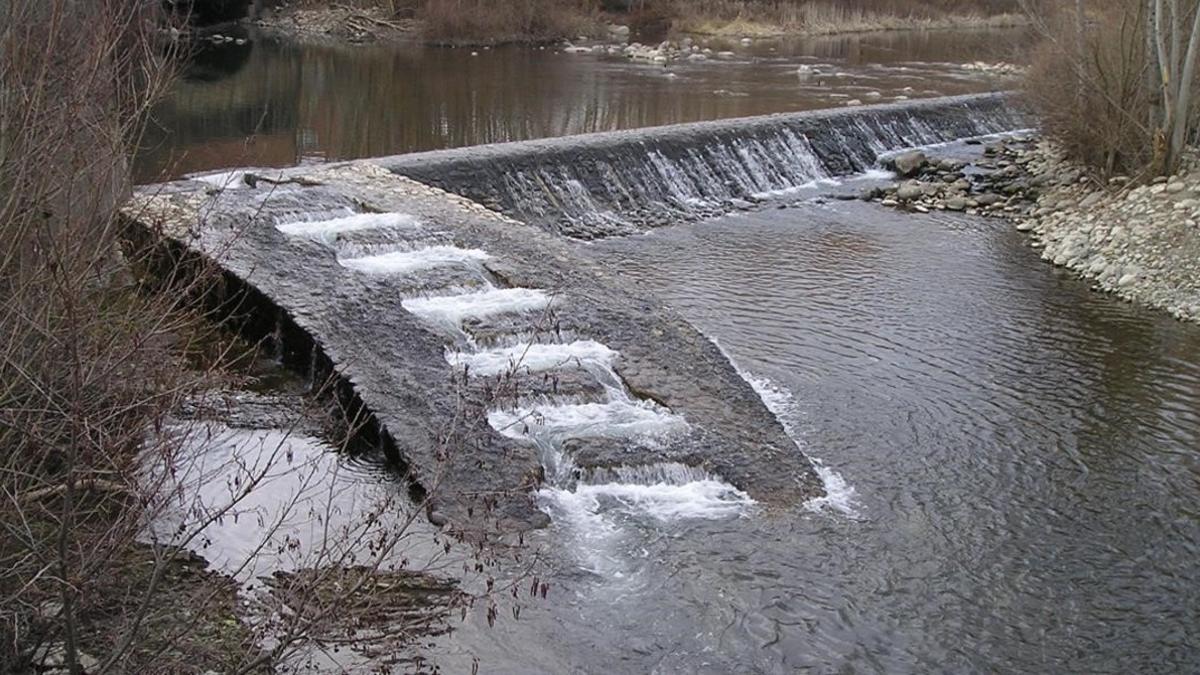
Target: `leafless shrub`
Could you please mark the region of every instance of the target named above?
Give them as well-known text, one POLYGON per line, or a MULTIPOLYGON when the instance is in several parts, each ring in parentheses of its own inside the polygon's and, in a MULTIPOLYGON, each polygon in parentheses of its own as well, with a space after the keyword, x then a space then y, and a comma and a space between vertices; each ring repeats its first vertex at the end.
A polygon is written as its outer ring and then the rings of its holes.
POLYGON ((1048 134, 1062 145, 1071 157, 1108 174, 1118 173, 1146 177, 1174 172, 1197 127, 1197 113, 1194 101, 1196 66, 1200 59, 1200 16, 1195 3, 1176 0, 1080 0, 1051 7, 1026 0, 1022 2, 1043 39, 1025 86, 1048 134))
POLYGON ((190 385, 174 357, 174 343, 193 319, 173 298, 140 295, 119 247, 121 223, 117 212, 129 189, 126 162, 149 106, 170 82, 171 66, 154 44, 153 3, 127 1, 27 0, 5 3, 0 44, 0 97, 0 228, 6 244, 0 262, 0 388, 0 519, 5 531, 0 550, 0 601, 4 660, 12 664, 49 632, 61 633, 69 668, 76 669, 79 618, 89 611, 91 585, 103 577, 116 554, 136 533, 136 519, 115 517, 137 498, 130 480, 144 433, 190 385), (48 619, 42 627, 29 621, 40 613, 48 619))
MULTIPOLYGON (((163 257, 159 247, 135 245, 122 212, 132 189, 128 164, 152 105, 172 83, 172 50, 161 43, 158 0, 14 0, 0 6, 0 266, 0 629, 0 672, 19 671, 42 659, 53 645, 69 672, 255 671, 289 657, 334 621, 352 620, 365 590, 378 587, 368 570, 429 571, 401 555, 421 508, 402 511, 385 495, 339 526, 324 526, 300 549, 288 529, 289 517, 320 526, 336 519, 300 502, 302 492, 345 487, 322 476, 322 466, 298 466, 287 431, 249 456, 237 453, 213 464, 211 425, 175 416, 185 400, 203 399, 210 387, 224 380, 230 342, 212 337, 221 330, 198 302, 219 279, 218 271, 188 257, 163 257), (187 559, 221 522, 241 518, 262 519, 257 539, 223 576, 187 559), (275 582, 276 593, 256 595, 255 615, 243 616, 243 574, 266 554, 287 555, 293 572, 275 582), (266 513, 253 504, 256 491, 281 472, 300 486, 279 508, 266 513), (218 476, 224 492, 202 492, 218 476), (313 598, 315 604, 296 607, 297 598, 313 598)), ((391 631, 415 630, 413 622, 399 622, 391 631)), ((473 601, 494 592, 489 588, 466 596, 473 601)), ((364 421, 351 416, 347 437, 364 421)), ((319 381, 312 399, 327 401, 319 381)), ((479 547, 467 556, 487 557, 479 547)))
POLYGON ((1145 50, 1145 14, 1121 3, 1109 3, 1108 7, 1093 14, 1090 26, 1081 32, 1074 13, 1062 11, 1037 16, 1037 25, 1045 38, 1034 54, 1025 85, 1026 95, 1038 113, 1045 132, 1060 143, 1070 156, 1107 173, 1138 172, 1150 164, 1154 155, 1148 124, 1151 92, 1146 88, 1147 64, 1145 50))

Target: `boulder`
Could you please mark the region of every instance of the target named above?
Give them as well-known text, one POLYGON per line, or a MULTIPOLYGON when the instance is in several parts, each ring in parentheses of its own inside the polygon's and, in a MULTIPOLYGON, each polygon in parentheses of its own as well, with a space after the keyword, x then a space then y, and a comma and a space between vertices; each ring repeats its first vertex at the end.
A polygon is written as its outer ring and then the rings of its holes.
POLYGON ((894 171, 902 177, 909 178, 918 174, 922 169, 928 165, 928 160, 925 154, 920 151, 908 151, 895 156, 888 159, 885 164, 886 168, 894 171))
POLYGON ((916 181, 909 181, 899 186, 896 191, 896 198, 903 202, 909 202, 921 198, 925 194, 924 189, 922 184, 916 181))

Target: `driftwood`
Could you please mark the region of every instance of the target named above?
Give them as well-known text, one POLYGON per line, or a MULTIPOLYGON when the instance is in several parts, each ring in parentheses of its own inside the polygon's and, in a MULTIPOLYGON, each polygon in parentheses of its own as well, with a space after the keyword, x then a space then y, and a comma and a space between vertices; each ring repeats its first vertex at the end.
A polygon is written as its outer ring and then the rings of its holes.
MULTIPOLYGON (((84 478, 75 482, 74 487, 81 489, 112 493, 131 497, 135 495, 135 491, 130 487, 122 483, 100 478, 84 478)), ((46 499, 61 496, 68 488, 68 483, 64 483, 36 489, 21 493, 18 497, 18 501, 23 504, 27 504, 46 499)))

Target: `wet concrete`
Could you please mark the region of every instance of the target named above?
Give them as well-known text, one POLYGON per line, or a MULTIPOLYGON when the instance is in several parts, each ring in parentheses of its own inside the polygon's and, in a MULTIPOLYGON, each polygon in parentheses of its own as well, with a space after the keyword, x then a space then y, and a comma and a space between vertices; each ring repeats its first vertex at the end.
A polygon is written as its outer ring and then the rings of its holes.
POLYGON ((552 232, 584 240, 634 234, 653 227, 697 220, 748 208, 768 197, 810 183, 862 173, 875 166, 882 155, 907 148, 1008 131, 1028 126, 1028 120, 1005 94, 979 94, 841 109, 811 111, 677 125, 402 155, 376 160, 394 172, 455 193, 552 232))
MULTIPOLYGON (((810 463, 716 346, 659 302, 575 254, 564 241, 460 198, 396 175, 368 162, 288 170, 251 188, 242 181, 220 188, 212 182, 186 181, 146 189, 128 212, 140 223, 161 228, 164 235, 219 263, 232 278, 256 290, 253 320, 260 325, 280 324, 279 334, 299 331, 313 343, 309 368, 330 367, 378 421, 382 448, 430 494, 432 515, 465 529, 539 526, 547 519, 530 498, 544 477, 537 446, 524 439, 509 437, 488 426, 487 409, 505 405, 495 393, 481 394, 480 383, 447 362, 447 348, 485 342, 451 332, 404 309, 405 298, 421 297, 430 291, 412 286, 413 275, 367 274, 339 263, 339 256, 376 252, 382 243, 349 231, 330 239, 286 233, 278 225, 355 213, 404 214, 420 224, 415 241, 401 242, 409 230, 395 226, 390 245, 450 244, 463 249, 483 249, 490 256, 483 265, 485 281, 499 288, 542 289, 551 299, 549 308, 527 320, 488 317, 492 332, 509 340, 557 341, 565 331, 600 342, 619 353, 613 367, 628 395, 686 420, 687 432, 661 442, 631 445, 620 454, 621 464, 640 465, 678 458, 715 473, 766 505, 791 505, 822 494, 822 487, 810 463)), ((612 463, 611 454, 600 449, 579 454, 580 469, 612 463)))

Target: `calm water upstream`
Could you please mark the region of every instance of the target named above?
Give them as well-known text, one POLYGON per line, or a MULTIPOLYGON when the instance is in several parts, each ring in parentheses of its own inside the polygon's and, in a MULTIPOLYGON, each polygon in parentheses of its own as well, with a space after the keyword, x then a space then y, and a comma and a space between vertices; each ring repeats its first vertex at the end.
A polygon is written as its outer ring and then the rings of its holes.
POLYGON ((645 518, 614 504, 600 505, 594 522, 566 511, 544 541, 563 554, 554 596, 493 630, 464 625, 447 648, 449 664, 473 652, 494 672, 1130 672, 1197 672, 1200 657, 1200 330, 1104 297, 1041 262, 1019 234, 1000 221, 940 216, 912 217, 862 203, 836 203, 743 215, 585 246, 581 249, 659 293, 724 347, 794 433, 804 450, 824 463, 836 498, 819 508, 714 520, 645 518))
MULTIPOLYGON (((1198 672, 1200 663, 1200 330, 1094 293, 1040 261, 1022 236, 1000 221, 946 215, 910 216, 860 202, 804 203, 585 245, 578 249, 660 295, 723 347, 809 454, 821 462, 831 498, 784 512, 695 508, 662 513, 627 501, 544 496, 555 523, 530 542, 544 553, 552 592, 491 629, 476 611, 429 654, 448 672, 468 672, 477 657, 484 673, 1198 672)), ((524 47, 485 51, 295 46, 260 40, 207 53, 158 114, 159 128, 140 161, 143 179, 237 165, 278 165, 834 105, 877 91, 882 100, 986 90, 996 84, 956 64, 1010 58, 1025 38, 1019 33, 885 35, 755 44, 725 62, 660 67, 524 47), (802 62, 827 73, 818 81, 796 77, 802 62)))
POLYGON ((478 51, 407 46, 338 46, 300 45, 254 36, 244 45, 207 46, 200 52, 170 98, 159 107, 138 166, 139 179, 147 183, 188 173, 232 166, 288 166, 306 162, 364 157, 579 133, 836 106, 854 98, 867 102, 987 91, 1004 86, 1002 81, 961 67, 967 61, 1019 60, 1029 40, 1026 30, 892 33, 785 41, 761 41, 749 46, 711 40, 712 50, 734 50, 734 56, 668 65, 633 63, 620 57, 565 53, 553 48, 510 47, 478 51), (810 70, 803 78, 797 73, 802 65, 810 70))

